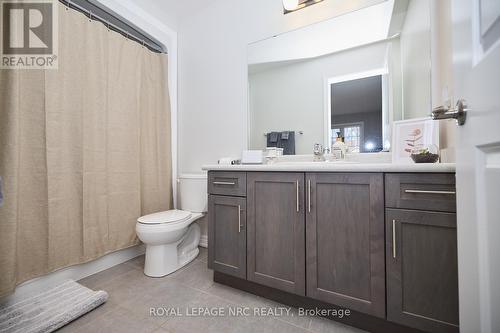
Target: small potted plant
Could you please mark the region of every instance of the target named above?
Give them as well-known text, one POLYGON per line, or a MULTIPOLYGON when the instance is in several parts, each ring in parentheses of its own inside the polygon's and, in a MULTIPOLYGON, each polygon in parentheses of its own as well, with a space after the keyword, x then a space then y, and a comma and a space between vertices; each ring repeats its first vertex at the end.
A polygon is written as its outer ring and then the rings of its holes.
POLYGON ((439 158, 438 150, 437 146, 430 144, 432 145, 424 146, 419 146, 415 147, 410 151, 410 155, 412 159, 415 163, 434 163, 438 162, 439 158))

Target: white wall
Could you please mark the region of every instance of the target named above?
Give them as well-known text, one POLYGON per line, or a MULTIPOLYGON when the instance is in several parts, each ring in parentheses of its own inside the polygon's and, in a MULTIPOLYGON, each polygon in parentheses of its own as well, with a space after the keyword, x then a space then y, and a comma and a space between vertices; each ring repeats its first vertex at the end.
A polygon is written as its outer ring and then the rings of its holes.
POLYGON ((185 21, 179 28, 179 160, 180 173, 200 173, 202 164, 216 162, 219 157, 232 155, 239 156, 246 142, 246 83, 246 42, 241 1, 221 0, 185 21))
POLYGON ((250 108, 249 118, 250 124, 249 147, 253 149, 263 149, 266 145, 266 139, 264 133, 275 130, 279 131, 284 130, 304 131, 303 135, 296 134, 296 154, 310 154, 315 143, 324 143, 324 132, 325 86, 327 78, 349 75, 355 73, 377 70, 385 67, 387 50, 390 40, 377 43, 321 57, 295 63, 256 73, 249 76, 250 92, 249 100, 250 108))
MULTIPOLYGON (((451 0, 435 0, 431 2, 431 26, 432 32, 431 45, 433 70, 432 77, 432 106, 435 107, 443 105, 450 106, 454 106, 453 90, 452 37, 451 4, 451 0)), ((455 143, 457 128, 454 120, 448 120, 446 121, 440 121, 440 135, 441 161, 446 162, 455 162, 455 143)))
MULTIPOLYGON (((202 164, 215 163, 221 156, 240 156, 241 152, 247 145, 247 44, 308 25, 349 11, 354 2, 346 1, 326 0, 315 5, 284 16, 281 0, 256 0, 252 1, 218 0, 208 7, 181 22, 178 27, 179 53, 179 172, 199 172, 202 164)), ((379 4, 379 0, 356 1, 355 5, 379 4)))
POLYGON ((403 119, 409 119, 422 117, 422 114, 430 114, 431 110, 431 90, 428 84, 424 85, 421 82, 430 82, 431 77, 430 68, 431 55, 430 42, 431 37, 430 18, 430 0, 410 0, 404 24, 400 38, 403 89, 403 119))

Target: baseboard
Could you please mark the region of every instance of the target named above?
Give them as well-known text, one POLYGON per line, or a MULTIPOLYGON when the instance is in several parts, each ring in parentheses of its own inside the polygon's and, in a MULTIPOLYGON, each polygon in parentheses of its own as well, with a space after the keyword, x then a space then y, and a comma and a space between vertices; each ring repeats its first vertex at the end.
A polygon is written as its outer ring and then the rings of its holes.
POLYGON ((199 246, 206 248, 208 247, 208 236, 206 235, 201 235, 200 239, 199 246))
MULTIPOLYGON (((335 309, 347 309, 344 307, 330 304, 304 296, 300 296, 262 285, 246 280, 215 271, 213 280, 218 283, 251 293, 264 298, 273 300, 273 301, 293 307, 315 310, 320 309, 330 310, 335 309)), ((359 328, 372 333, 398 333, 402 332, 409 333, 424 333, 423 331, 400 325, 381 318, 362 313, 350 309, 351 312, 349 316, 340 317, 331 315, 324 317, 347 325, 359 328)))
POLYGON ((76 281, 127 261, 145 253, 145 248, 143 244, 132 247, 111 253, 90 262, 65 268, 25 282, 18 286, 14 293, 0 300, 0 302, 8 301, 9 302, 15 302, 20 299, 22 299, 24 295, 34 294, 55 286, 65 280, 71 279, 76 281))

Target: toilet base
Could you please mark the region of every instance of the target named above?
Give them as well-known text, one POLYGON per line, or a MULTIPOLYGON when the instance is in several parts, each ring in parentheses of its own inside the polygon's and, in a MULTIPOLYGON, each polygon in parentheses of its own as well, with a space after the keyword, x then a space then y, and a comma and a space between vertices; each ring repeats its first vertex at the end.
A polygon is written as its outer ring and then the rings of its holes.
POLYGON ((178 241, 170 244, 156 245, 147 245, 146 248, 144 274, 151 277, 162 277, 171 274, 189 263, 196 258, 199 252, 198 246, 200 238, 200 229, 197 223, 192 223, 187 229, 186 234, 178 241))

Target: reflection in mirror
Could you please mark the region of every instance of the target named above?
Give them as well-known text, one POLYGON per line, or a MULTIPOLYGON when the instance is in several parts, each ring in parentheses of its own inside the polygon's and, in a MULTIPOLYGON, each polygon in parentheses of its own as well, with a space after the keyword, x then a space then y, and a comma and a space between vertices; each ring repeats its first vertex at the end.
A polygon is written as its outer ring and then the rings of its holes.
POLYGON ((331 144, 333 144, 337 138, 341 138, 345 142, 348 147, 350 152, 375 152, 383 150, 382 123, 382 74, 369 77, 334 83, 330 83, 331 136, 332 138, 331 144))
POLYGON ((249 116, 249 149, 263 149, 270 145, 289 145, 287 151, 293 151, 297 154, 311 154, 314 143, 322 143, 329 148, 338 136, 350 147, 351 152, 376 152, 390 149, 392 122, 396 120, 426 117, 430 111, 430 17, 428 0, 389 0, 366 8, 249 45, 248 50, 249 116), (293 142, 280 139, 282 134, 286 137, 294 137, 293 142))

